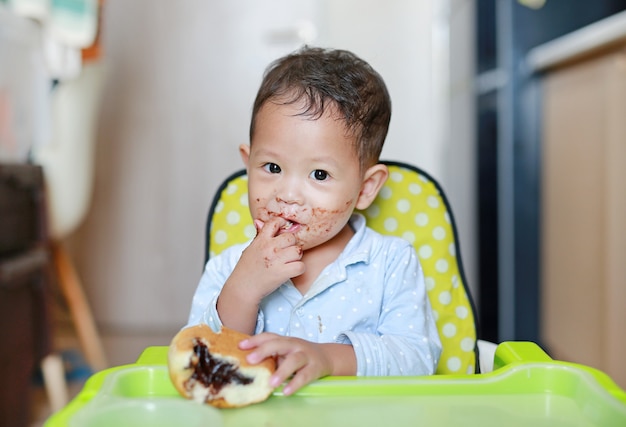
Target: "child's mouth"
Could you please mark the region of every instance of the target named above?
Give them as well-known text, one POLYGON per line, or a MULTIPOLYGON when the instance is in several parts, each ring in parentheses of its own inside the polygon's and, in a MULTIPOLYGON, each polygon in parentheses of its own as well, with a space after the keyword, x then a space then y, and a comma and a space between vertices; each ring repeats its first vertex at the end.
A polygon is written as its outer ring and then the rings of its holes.
POLYGON ((279 230, 280 233, 289 232, 293 233, 297 231, 299 229, 300 225, 299 223, 289 220, 285 219, 286 222, 279 230))

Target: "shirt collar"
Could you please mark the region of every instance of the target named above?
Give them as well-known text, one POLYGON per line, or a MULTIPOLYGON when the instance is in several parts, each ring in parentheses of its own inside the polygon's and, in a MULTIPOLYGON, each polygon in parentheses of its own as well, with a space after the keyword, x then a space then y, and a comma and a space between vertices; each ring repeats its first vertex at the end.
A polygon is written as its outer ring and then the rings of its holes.
POLYGON ((349 221, 349 225, 353 228, 354 234, 334 264, 338 267, 342 267, 344 268, 351 264, 362 262, 368 264, 370 260, 372 241, 370 233, 372 232, 366 226, 366 221, 364 215, 357 213, 353 213, 349 221))
POLYGON ((366 227, 365 217, 360 214, 355 213, 350 217, 349 224, 354 231, 354 234, 344 249, 335 261, 327 266, 313 284, 301 303, 312 298, 329 287, 346 279, 347 275, 347 267, 354 264, 362 263, 369 264, 372 251, 373 240, 372 235, 373 231, 366 227))

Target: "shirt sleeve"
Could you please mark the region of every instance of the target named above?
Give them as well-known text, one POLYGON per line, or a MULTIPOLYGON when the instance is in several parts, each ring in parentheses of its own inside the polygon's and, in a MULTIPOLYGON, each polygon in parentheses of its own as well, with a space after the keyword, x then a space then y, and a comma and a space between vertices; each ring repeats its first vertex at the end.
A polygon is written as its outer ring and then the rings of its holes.
POLYGON ((395 253, 389 263, 384 278, 384 292, 381 313, 376 333, 365 333, 346 331, 339 337, 339 341, 349 341, 354 349, 357 361, 357 376, 429 375, 435 372, 441 353, 441 344, 426 291, 422 269, 412 246, 406 245, 395 253))
POLYGON ((222 324, 221 320, 217 311, 217 299, 226 281, 230 275, 240 257, 245 245, 237 245, 228 249, 220 255, 210 258, 206 265, 193 297, 190 311, 186 327, 202 323, 205 323, 215 331, 221 330, 222 324))

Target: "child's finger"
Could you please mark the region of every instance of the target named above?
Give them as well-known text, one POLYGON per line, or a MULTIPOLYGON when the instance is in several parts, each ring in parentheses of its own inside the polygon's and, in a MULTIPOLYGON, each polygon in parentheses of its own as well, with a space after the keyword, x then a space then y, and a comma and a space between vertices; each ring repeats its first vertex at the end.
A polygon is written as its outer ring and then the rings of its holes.
POLYGON ((255 223, 255 227, 257 227, 257 234, 261 233, 269 237, 276 237, 280 229, 287 221, 280 217, 273 217, 264 223, 261 220, 255 219, 255 223), (257 226, 256 221, 263 223, 260 228, 257 226))
POLYGON ((298 372, 291 380, 288 384, 284 386, 282 391, 285 396, 288 396, 293 394, 301 388, 315 379, 316 378, 305 379, 301 373, 302 372, 298 372))
POLYGON ((262 220, 258 219, 254 219, 254 221, 253 221, 257 234, 258 235, 261 231, 263 228, 265 224, 262 220))
POLYGON ((265 332, 259 334, 253 335, 246 339, 242 340, 239 344, 239 348, 243 350, 249 350, 257 347, 266 342, 276 339, 278 336, 272 333, 265 332))
POLYGON ((239 348, 246 350, 254 350, 246 356, 246 360, 252 364, 256 364, 269 357, 277 357, 280 359, 286 357, 289 353, 293 351, 293 347, 289 344, 289 340, 285 338, 272 333, 262 333, 260 334, 251 336, 251 337, 239 343, 239 348))
POLYGON ((270 385, 276 387, 292 377, 288 383, 283 389, 284 395, 290 395, 294 393, 300 388, 314 380, 318 377, 309 363, 308 356, 303 352, 295 352, 289 354, 280 364, 277 370, 270 379, 270 385))

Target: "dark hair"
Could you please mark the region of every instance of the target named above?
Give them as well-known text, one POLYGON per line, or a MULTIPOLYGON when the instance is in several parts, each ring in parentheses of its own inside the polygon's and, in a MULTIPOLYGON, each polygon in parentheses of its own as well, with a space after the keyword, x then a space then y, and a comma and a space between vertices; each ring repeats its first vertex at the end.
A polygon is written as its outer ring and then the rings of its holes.
POLYGON ((331 105, 342 115, 347 130, 353 134, 356 140, 356 148, 361 167, 365 168, 377 163, 386 137, 391 115, 391 101, 385 84, 381 76, 366 62, 349 51, 329 49, 306 47, 275 61, 266 70, 253 106, 250 128, 250 140, 252 141, 258 112, 267 101, 289 104, 304 101, 305 105, 301 114, 314 120, 320 118, 331 105))

